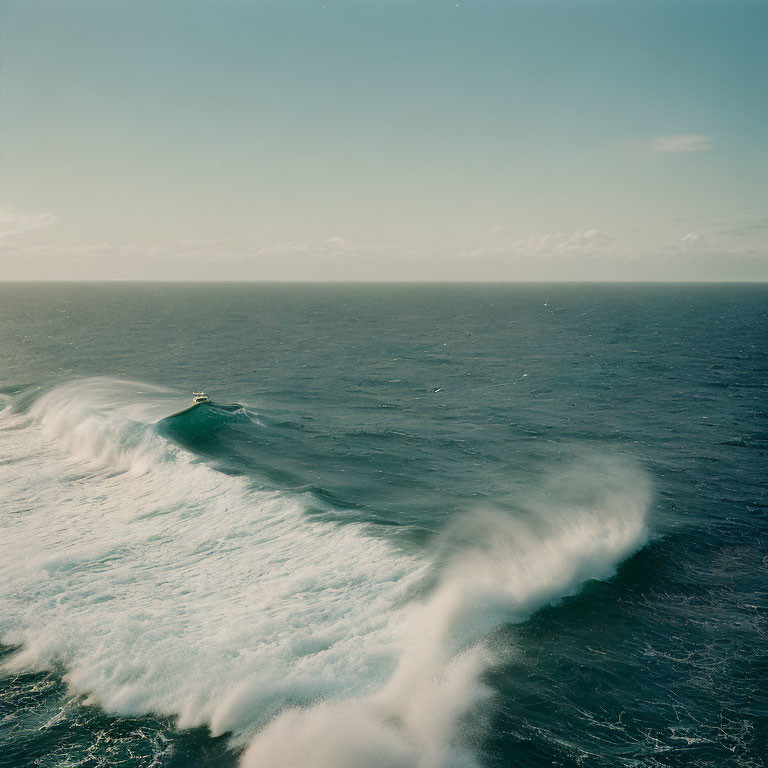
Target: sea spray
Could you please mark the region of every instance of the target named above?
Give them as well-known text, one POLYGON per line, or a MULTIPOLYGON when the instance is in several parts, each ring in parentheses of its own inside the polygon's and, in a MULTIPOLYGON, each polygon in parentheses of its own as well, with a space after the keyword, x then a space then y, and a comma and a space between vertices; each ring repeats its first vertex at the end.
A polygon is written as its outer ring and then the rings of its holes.
POLYGON ((176 452, 166 441, 160 439, 148 426, 172 401, 168 390, 140 383, 103 378, 94 378, 62 385, 43 394, 31 404, 28 413, 42 428, 45 435, 59 442, 73 460, 92 468, 143 474, 159 462, 171 459, 176 452))
POLYGON ((567 472, 549 480, 545 497, 551 498, 554 487, 570 491, 558 506, 546 506, 534 496, 518 519, 495 510, 482 510, 461 518, 444 535, 441 547, 452 552, 435 590, 425 602, 413 606, 407 620, 407 638, 394 675, 377 694, 357 701, 322 703, 309 712, 293 710, 281 715, 253 741, 243 758, 242 768, 306 766, 310 768, 377 768, 381 766, 407 766, 411 768, 474 768, 478 755, 469 747, 480 739, 488 714, 481 709, 494 695, 482 678, 498 659, 482 639, 501 623, 523 621, 540 607, 574 592, 583 581, 611 576, 617 563, 639 548, 647 539, 646 513, 651 491, 645 474, 626 462, 592 456, 590 461, 571 466, 567 472), (588 507, 568 502, 586 491, 593 497, 588 507))

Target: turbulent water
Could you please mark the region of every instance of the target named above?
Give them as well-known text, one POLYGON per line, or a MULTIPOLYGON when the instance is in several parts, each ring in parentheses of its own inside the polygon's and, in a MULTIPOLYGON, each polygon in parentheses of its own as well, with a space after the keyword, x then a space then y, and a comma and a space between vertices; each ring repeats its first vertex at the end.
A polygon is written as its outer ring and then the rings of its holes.
POLYGON ((5 285, 0 296, 0 766, 26 767, 469 768, 500 766, 763 766, 768 758, 768 502, 765 489, 768 443, 768 289, 764 286, 489 286, 5 285), (191 392, 203 387, 213 402, 189 408, 191 392))

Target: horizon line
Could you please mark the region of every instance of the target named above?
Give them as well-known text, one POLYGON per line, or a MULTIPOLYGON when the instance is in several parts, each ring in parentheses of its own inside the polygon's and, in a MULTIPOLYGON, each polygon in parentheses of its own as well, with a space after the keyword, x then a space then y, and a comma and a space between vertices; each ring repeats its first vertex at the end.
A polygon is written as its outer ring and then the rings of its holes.
POLYGON ((768 279, 748 280, 720 280, 714 279, 688 280, 532 280, 437 280, 389 279, 385 280, 341 279, 317 280, 285 279, 152 279, 130 278, 95 278, 91 279, 0 279, 0 285, 61 284, 167 284, 171 285, 194 284, 202 285, 219 284, 225 285, 246 284, 301 285, 501 285, 690 285, 768 285, 768 279))

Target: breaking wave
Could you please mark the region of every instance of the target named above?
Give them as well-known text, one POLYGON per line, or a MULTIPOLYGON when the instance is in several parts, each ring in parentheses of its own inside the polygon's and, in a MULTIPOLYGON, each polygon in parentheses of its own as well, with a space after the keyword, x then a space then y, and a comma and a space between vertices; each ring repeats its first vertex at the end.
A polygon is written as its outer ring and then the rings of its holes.
POLYGON ((0 574, 6 587, 0 599, 0 639, 18 649, 5 666, 14 670, 60 667, 71 691, 117 714, 157 713, 176 716, 180 727, 207 725, 214 735, 227 733, 242 750, 242 766, 329 768, 468 768, 478 764, 484 728, 495 696, 484 678, 498 659, 486 639, 496 626, 523 621, 540 608, 576 591, 585 580, 610 577, 618 563, 644 544, 650 487, 644 472, 621 460, 594 455, 550 476, 520 500, 515 514, 482 508, 455 520, 427 551, 406 552, 371 534, 365 525, 318 522, 303 513, 313 500, 304 495, 257 488, 245 478, 224 475, 164 437, 154 424, 180 404, 175 393, 130 382, 94 379, 59 386, 17 413, 8 407, 0 415, 7 461, 0 463, 0 480, 6 490, 5 537, 0 546, 0 574))

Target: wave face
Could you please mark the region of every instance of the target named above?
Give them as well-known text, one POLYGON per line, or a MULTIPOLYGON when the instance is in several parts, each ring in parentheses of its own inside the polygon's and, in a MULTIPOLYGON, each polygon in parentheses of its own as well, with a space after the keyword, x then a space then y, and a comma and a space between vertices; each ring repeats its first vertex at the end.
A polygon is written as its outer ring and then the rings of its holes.
MULTIPOLYGON (((71 691, 117 715, 156 713, 174 716, 181 728, 204 725, 242 747, 242 767, 366 768, 371 767, 467 768, 478 764, 483 735, 496 697, 486 677, 500 659, 487 639, 497 627, 527 619, 535 611, 577 591, 586 580, 610 577, 620 561, 641 547, 647 538, 648 478, 632 464, 596 454, 527 487, 514 514, 486 505, 458 518, 425 548, 400 547, 360 523, 319 520, 306 513, 316 502, 311 493, 263 487, 244 477, 222 473, 168 438, 169 422, 156 422, 182 405, 171 391, 130 382, 93 378, 58 386, 19 411, 8 405, 0 416, 5 453, 0 472, 9 512, 0 551, 2 643, 18 647, 5 666, 10 671, 60 668, 71 691)), ((182 424, 187 442, 212 426, 195 415, 182 424)), ((258 416, 245 410, 220 419, 247 418, 252 429, 262 428, 258 416)))

